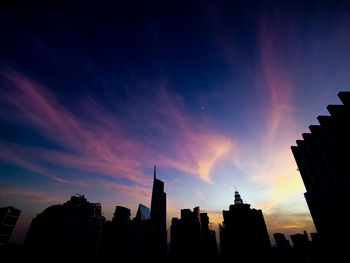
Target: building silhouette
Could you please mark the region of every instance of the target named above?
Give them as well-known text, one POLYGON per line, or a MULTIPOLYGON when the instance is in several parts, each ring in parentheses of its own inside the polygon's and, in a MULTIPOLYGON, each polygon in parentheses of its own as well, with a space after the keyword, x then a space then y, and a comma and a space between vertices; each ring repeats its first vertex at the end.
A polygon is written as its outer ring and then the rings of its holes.
POLYGON ((154 177, 152 193, 151 206, 150 217, 154 232, 154 236, 153 243, 154 247, 153 262, 163 262, 166 260, 167 250, 167 242, 166 219, 166 194, 164 191, 164 182, 156 178, 156 166, 154 166, 154 177))
POLYGON ((130 218, 130 209, 121 206, 117 206, 112 221, 107 221, 104 227, 103 233, 102 244, 101 262, 135 262, 142 263, 151 262, 155 263, 160 262, 166 262, 167 252, 166 214, 166 194, 164 191, 164 182, 156 178, 156 168, 154 165, 154 178, 151 203, 151 209, 142 204, 139 204, 136 215, 131 221, 130 218))
POLYGON ((291 148, 306 189, 305 198, 309 207, 316 229, 320 236, 320 241, 324 255, 330 259, 338 258, 346 261, 350 259, 347 252, 348 242, 343 242, 344 237, 348 237, 350 233, 350 228, 349 224, 350 216, 350 110, 350 92, 339 92, 338 96, 344 105, 328 105, 327 108, 331 116, 317 116, 320 125, 309 125, 310 133, 302 133, 303 140, 296 140, 297 146, 292 146, 291 148))
POLYGON ((202 258, 202 262, 217 262, 218 260, 218 252, 216 238, 215 231, 211 230, 209 227, 209 218, 207 214, 208 213, 200 213, 201 234, 202 238, 201 254, 202 258))
POLYGON ((222 226, 220 226, 220 239, 222 258, 222 262, 230 262, 233 260, 249 262, 253 262, 256 260, 260 260, 267 259, 270 251, 271 245, 263 215, 261 210, 251 209, 249 204, 244 203, 239 194, 236 190, 234 204, 230 206, 228 211, 224 210, 223 215, 224 221, 222 226))
POLYGON ((111 263, 122 262, 128 262, 130 253, 130 232, 131 230, 130 209, 120 206, 116 206, 114 215, 111 221, 106 221, 103 227, 101 245, 100 262, 107 262, 111 263))
POLYGON ((105 220, 101 213, 101 205, 98 203, 91 203, 86 200, 84 196, 72 196, 71 199, 62 205, 55 205, 48 208, 34 218, 30 226, 25 240, 25 244, 29 252, 28 258, 32 261, 41 262, 97 262, 103 225, 105 220))
POLYGON ((287 258, 291 252, 291 246, 289 240, 287 240, 284 234, 280 233, 274 233, 273 235, 275 240, 276 248, 277 248, 279 253, 286 256, 287 258))
POLYGON ((124 262, 150 262, 154 263, 166 262, 167 254, 166 211, 166 194, 164 190, 164 182, 156 178, 156 167, 154 167, 154 179, 151 204, 151 210, 140 203, 135 218, 130 219, 130 209, 120 206, 116 206, 112 221, 106 221, 102 214, 101 204, 88 202, 85 197, 80 195, 74 196, 62 205, 54 205, 49 207, 35 217, 32 221, 25 240, 26 259, 31 262, 72 262, 77 263, 82 262, 86 263, 107 262, 111 263, 124 262))
POLYGON ((133 220, 130 233, 130 242, 128 262, 148 262, 157 263, 166 262, 167 254, 167 243, 166 220, 166 194, 164 191, 164 182, 156 178, 156 166, 154 166, 154 177, 151 204, 151 210, 147 207, 141 204, 140 203, 135 217, 133 220))
POLYGON ((195 207, 192 212, 190 209, 181 209, 181 219, 176 218, 172 218, 172 224, 170 229, 171 233, 171 258, 172 262, 217 262, 218 258, 218 254, 216 241, 215 232, 209 229, 209 218, 206 213, 200 213, 200 207, 195 207))
POLYGON ((290 253, 291 249, 291 246, 289 240, 287 240, 284 234, 280 233, 274 233, 273 235, 275 240, 276 246, 280 251, 286 254, 290 253))
POLYGON ((142 204, 139 204, 138 210, 137 211, 136 216, 134 220, 139 222, 147 220, 151 219, 150 218, 150 209, 142 204))
POLYGON ((290 236, 291 239, 293 243, 294 253, 294 261, 303 263, 304 262, 311 262, 310 254, 309 249, 310 246, 308 236, 305 230, 303 234, 294 234, 290 236))
POLYGON ((0 208, 0 254, 3 254, 4 250, 7 245, 13 231, 21 212, 21 210, 15 208, 10 206, 6 207, 4 207, 0 208))
POLYGON ((200 216, 200 212, 199 207, 195 207, 192 212, 190 209, 181 209, 181 219, 175 218, 172 219, 171 232, 171 254, 173 262, 194 262, 198 261, 200 257, 201 237, 200 216))
POLYGON ((151 262, 161 262, 159 253, 157 245, 158 245, 156 238, 156 229, 151 220, 150 216, 150 212, 149 208, 141 204, 140 203, 135 217, 132 222, 130 233, 130 240, 129 245, 128 260, 125 262, 138 262, 142 263, 151 262))
POLYGON ((294 262, 292 259, 292 248, 288 239, 286 239, 285 235, 282 233, 274 233, 273 235, 274 237, 276 246, 274 250, 273 257, 274 261, 272 262, 284 262, 288 263, 290 262, 294 262))

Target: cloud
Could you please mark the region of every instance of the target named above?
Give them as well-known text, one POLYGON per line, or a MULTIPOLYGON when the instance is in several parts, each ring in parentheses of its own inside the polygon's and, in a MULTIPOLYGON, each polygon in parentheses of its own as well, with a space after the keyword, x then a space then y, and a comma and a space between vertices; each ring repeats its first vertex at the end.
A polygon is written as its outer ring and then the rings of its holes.
POLYGON ((41 149, 36 149, 35 155, 40 159, 45 158, 53 162, 70 167, 75 167, 84 170, 94 171, 127 178, 140 183, 145 183, 150 182, 149 178, 141 173, 137 168, 140 164, 128 156, 128 154, 142 150, 142 146, 136 142, 130 140, 123 135, 116 122, 112 122, 106 115, 101 115, 98 123, 86 121, 75 115, 57 101, 53 94, 44 87, 12 71, 7 71, 4 76, 11 82, 13 89, 5 96, 16 108, 18 113, 17 117, 28 123, 42 134, 61 145, 70 150, 69 152, 55 150, 41 149))
POLYGON ((31 189, 24 187, 17 187, 6 185, 0 185, 1 190, 0 193, 0 197, 5 200, 9 199, 10 197, 13 198, 18 198, 35 203, 45 204, 48 203, 62 203, 66 200, 65 197, 60 194, 50 191, 44 191, 37 189, 31 189))
POLYGON ((13 144, 9 143, 1 142, 0 145, 0 158, 14 165, 16 165, 39 174, 44 175, 58 182, 63 183, 68 183, 68 180, 62 179, 59 175, 55 175, 56 173, 48 170, 35 163, 32 158, 35 156, 35 149, 30 149, 13 144))
POLYGON ((78 185, 83 186, 89 187, 93 186, 96 187, 98 186, 103 188, 106 190, 111 190, 118 193, 131 197, 137 198, 137 200, 142 201, 144 201, 148 203, 151 199, 151 195, 153 189, 140 186, 132 185, 134 186, 129 186, 122 184, 114 183, 109 181, 98 179, 88 179, 87 181, 81 182, 82 181, 77 182, 78 185))
MULTIPOLYGON (((260 53, 261 69, 265 85, 261 85, 266 88, 266 93, 268 97, 268 104, 266 114, 266 119, 267 129, 263 140, 265 145, 271 143, 275 138, 281 134, 281 129, 288 127, 289 129, 295 125, 294 121, 291 114, 293 109, 291 102, 291 94, 294 88, 291 72, 289 70, 288 63, 292 63, 291 59, 285 55, 293 52, 289 49, 288 53, 286 49, 290 47, 290 43, 285 43, 295 39, 294 31, 290 28, 285 29, 284 34, 285 38, 282 38, 278 28, 272 20, 268 19, 266 15, 261 20, 259 31, 259 41, 260 53)), ((297 47, 294 44, 292 51, 297 47)))
POLYGON ((297 232, 301 232, 305 230, 309 232, 316 232, 311 216, 308 212, 299 212, 295 209, 276 205, 270 212, 264 212, 264 216, 266 224, 270 233, 271 234, 275 233, 280 232, 287 234, 287 235, 294 234, 297 232))
POLYGON ((123 109, 126 113, 123 118, 111 113, 92 99, 85 100, 84 103, 77 103, 77 108, 82 105, 82 113, 74 112, 60 102, 53 92, 47 88, 12 70, 7 69, 2 71, 9 87, 3 98, 14 110, 9 114, 22 123, 34 129, 44 137, 56 143, 58 148, 48 148, 18 145, 0 142, 0 146, 4 151, 0 157, 6 161, 62 182, 68 182, 69 178, 64 180, 59 176, 54 176, 54 169, 45 168, 46 164, 52 164, 84 171, 101 173, 113 177, 126 178, 137 184, 146 185, 151 185, 151 178, 143 173, 143 169, 154 163, 174 168, 195 175, 207 182, 211 182, 210 173, 215 164, 226 157, 236 153, 234 141, 205 126, 185 113, 182 108, 181 97, 175 94, 171 94, 164 85, 157 90, 154 100, 138 98, 134 107, 129 105, 123 109), (128 124, 133 123, 137 127, 136 131, 131 130, 125 123, 125 118, 128 124))
MULTIPOLYGON (((256 74, 256 85, 262 92, 264 100, 264 110, 262 113, 265 123, 265 129, 261 129, 260 136, 260 143, 250 146, 249 156, 242 156, 243 159, 241 168, 248 177, 253 183, 263 187, 264 198, 257 202, 256 207, 262 209, 265 213, 270 213, 275 207, 290 201, 293 197, 295 199, 293 204, 298 208, 302 207, 306 208, 303 197, 304 187, 296 166, 290 147, 295 141, 298 136, 297 122, 295 118, 292 99, 295 91, 295 84, 293 80, 295 62, 295 57, 290 55, 296 53, 299 46, 295 43, 297 34, 294 27, 287 24, 280 25, 275 23, 275 21, 284 21, 279 15, 272 12, 269 14, 264 14, 260 20, 258 31, 260 62, 260 74, 256 74), (281 29, 285 30, 282 35, 281 29)), ((290 20, 286 12, 286 20, 290 20)))
POLYGON ((157 160, 163 165, 168 166, 193 174, 197 174, 200 178, 206 182, 211 183, 210 173, 215 165, 220 161, 226 158, 230 158, 238 155, 236 144, 232 139, 224 136, 215 131, 211 128, 206 126, 199 121, 192 118, 188 115, 184 114, 183 107, 183 103, 181 97, 175 95, 170 93, 164 88, 157 89, 157 103, 153 106, 148 108, 153 116, 152 122, 157 128, 160 133, 167 136, 159 139, 155 144, 161 149, 161 154, 156 156, 157 160))

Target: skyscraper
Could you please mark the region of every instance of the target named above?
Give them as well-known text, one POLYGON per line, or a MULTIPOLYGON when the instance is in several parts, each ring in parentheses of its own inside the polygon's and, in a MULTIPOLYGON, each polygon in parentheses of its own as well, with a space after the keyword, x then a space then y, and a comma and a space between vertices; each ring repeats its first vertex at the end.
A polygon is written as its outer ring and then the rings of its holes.
POLYGON ((152 192, 151 207, 151 220, 162 229, 166 232, 166 194, 164 191, 164 182, 156 178, 156 166, 154 166, 154 179, 152 192))
POLYGON ((111 263, 122 262, 129 262, 130 250, 131 239, 130 234, 131 230, 130 209, 120 206, 116 206, 114 215, 111 221, 107 221, 104 225, 102 234, 100 260, 99 262, 107 262, 111 263))
POLYGON ((171 233, 171 254, 172 262, 210 262, 215 263, 218 259, 218 255, 215 232, 209 229, 209 216, 205 213, 201 213, 198 206, 191 211, 190 209, 181 209, 181 219, 176 218, 172 218, 171 233))
POLYGON ((296 261, 302 263, 306 263, 311 261, 309 253, 309 240, 306 232, 305 230, 303 234, 294 234, 290 236, 291 239, 293 243, 294 251, 294 256, 296 261))
POLYGON ((4 248, 7 244, 10 238, 17 221, 20 215, 21 211, 21 210, 15 208, 10 206, 6 207, 4 207, 0 208, 0 254, 4 248))
POLYGON ((210 262, 214 263, 218 261, 218 251, 217 247, 215 231, 211 230, 209 227, 209 218, 207 214, 208 213, 200 213, 200 218, 201 232, 202 242, 201 251, 202 261, 200 262, 210 262))
POLYGON ((249 204, 244 203, 237 190, 235 193, 234 204, 230 206, 228 211, 224 210, 223 213, 224 220, 223 224, 220 228, 220 239, 223 262, 230 262, 234 259, 249 262, 259 259, 261 260, 265 258, 271 246, 263 215, 261 210, 251 209, 249 204))
POLYGON ((31 253, 28 260, 39 262, 90 262, 92 263, 97 262, 103 224, 105 219, 101 214, 101 205, 98 203, 91 203, 86 200, 84 196, 72 196, 71 199, 62 205, 55 205, 48 208, 34 218, 31 224, 26 237, 25 244, 31 253))
POLYGON ((167 244, 166 220, 166 194, 164 191, 164 182, 156 178, 156 166, 154 166, 154 179, 152 192, 151 207, 151 213, 150 211, 151 221, 155 231, 155 239, 154 239, 156 251, 154 255, 154 260, 157 262, 164 262, 166 258, 167 244))
POLYGON ((274 233, 273 235, 274 237, 277 249, 283 254, 287 254, 290 253, 291 249, 290 243, 289 240, 288 241, 283 233, 274 233))
POLYGON ((140 203, 136 214, 135 220, 140 222, 143 221, 150 219, 150 213, 149 208, 141 204, 140 203))
POLYGON ((349 258, 347 251, 347 242, 343 243, 344 237, 348 238, 350 234, 350 228, 349 224, 350 218, 350 112, 350 92, 340 92, 338 95, 344 105, 328 105, 327 108, 331 116, 318 116, 319 125, 313 125, 309 126, 311 133, 306 133, 302 134, 303 140, 296 140, 297 146, 292 146, 291 148, 306 189, 305 198, 309 207, 315 226, 320 236, 320 240, 323 247, 323 252, 327 252, 329 258, 334 258, 335 256, 344 257, 346 262, 349 258))

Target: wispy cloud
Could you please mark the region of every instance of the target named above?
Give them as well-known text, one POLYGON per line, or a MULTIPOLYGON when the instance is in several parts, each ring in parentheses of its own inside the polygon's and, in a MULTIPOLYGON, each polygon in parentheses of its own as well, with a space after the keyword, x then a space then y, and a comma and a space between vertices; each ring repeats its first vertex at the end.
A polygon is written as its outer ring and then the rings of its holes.
POLYGON ((273 233, 280 232, 288 234, 294 234, 297 232, 301 232, 304 230, 311 232, 315 232, 315 228, 309 213, 305 212, 299 212, 293 208, 286 209, 286 208, 279 206, 275 206, 273 210, 268 213, 264 213, 265 220, 268 228, 271 234, 273 233))
POLYGON ((1 188, 0 195, 1 199, 8 200, 6 199, 13 198, 19 198, 30 202, 43 204, 50 203, 62 203, 66 200, 66 196, 61 195, 57 193, 55 193, 51 191, 45 191, 37 189, 33 189, 25 187, 17 187, 6 185, 0 185, 0 190, 1 188))
MULTIPOLYGON (((37 154, 36 149, 32 149, 14 144, 10 143, 0 142, 0 158, 11 164, 16 165, 23 168, 34 172, 48 177, 52 179, 61 183, 67 183, 68 181, 62 178, 53 171, 50 171, 39 165, 35 161, 38 156, 34 156, 37 154)), ((40 151, 42 149, 37 149, 40 151)))
POLYGON ((83 170, 89 170, 127 178, 140 183, 145 183, 150 181, 148 177, 142 174, 137 168, 140 164, 135 160, 129 158, 128 154, 141 150, 142 146, 136 142, 130 140, 123 135, 120 128, 117 123, 107 119, 106 115, 101 114, 99 123, 86 121, 75 115, 57 101, 53 94, 46 88, 12 71, 5 71, 5 76, 11 83, 13 88, 9 93, 5 95, 7 100, 11 102, 17 109, 18 118, 35 128, 42 134, 62 146, 71 150, 68 152, 53 150, 36 149, 36 155, 40 158, 45 158, 62 165, 79 168, 83 170))
POLYGON ((124 126, 121 119, 111 113, 90 98, 84 105, 83 114, 74 113, 57 99, 55 95, 46 87, 12 70, 7 69, 1 72, 10 88, 3 98, 14 107, 13 117, 37 130, 41 135, 56 143, 61 149, 52 149, 27 146, 11 145, 1 142, 2 151, 1 158, 11 163, 63 182, 68 180, 53 175, 44 167, 43 163, 55 164, 64 167, 100 173, 113 177, 125 178, 142 185, 150 185, 152 179, 141 171, 155 162, 160 165, 169 166, 198 176, 206 182, 211 182, 210 173, 215 164, 224 157, 234 153, 235 146, 232 140, 203 125, 198 121, 188 116, 181 107, 181 97, 169 93, 165 87, 159 88, 153 104, 142 98, 138 102, 148 113, 144 116, 144 112, 129 108, 130 112, 130 122, 135 121, 136 126, 142 117, 147 117, 140 129, 151 129, 155 134, 141 140, 124 126))
POLYGON ((306 205, 302 203, 302 196, 304 189, 302 181, 296 169, 296 165, 289 146, 296 140, 297 128, 297 122, 295 118, 292 98, 295 91, 295 84, 293 81, 295 57, 290 55, 296 51, 298 45, 294 43, 289 43, 297 40, 295 28, 291 27, 280 27, 272 21, 285 21, 280 18, 281 14, 276 14, 272 12, 270 16, 264 15, 260 21, 260 25, 258 33, 260 57, 260 65, 261 75, 257 75, 259 80, 257 82, 259 87, 263 89, 266 98, 265 105, 265 111, 262 116, 265 118, 265 130, 262 130, 260 145, 254 148, 256 150, 244 163, 243 168, 250 172, 249 176, 252 181, 265 187, 266 191, 264 199, 258 203, 258 207, 269 213, 274 208, 294 196, 299 196, 295 204, 298 206, 306 205), (285 30, 284 34, 280 33, 281 28, 285 30), (290 44, 294 49, 288 49, 290 44))
POLYGON ((185 114, 183 108, 183 103, 181 97, 170 93, 164 88, 157 89, 157 103, 151 107, 147 107, 152 115, 152 124, 156 126, 161 137, 155 143, 160 150, 161 148, 161 153, 156 155, 157 160, 163 165, 168 166, 193 174, 197 175, 206 182, 211 183, 210 173, 215 165, 221 160, 239 155, 238 153, 235 141, 217 132, 210 127, 206 126, 199 121, 185 114))
POLYGON ((140 202, 145 202, 145 203, 150 201, 151 197, 152 190, 151 187, 148 188, 140 186, 134 185, 130 186, 122 184, 120 184, 105 180, 97 179, 91 178, 93 179, 88 179, 84 181, 76 181, 75 184, 81 187, 99 187, 104 189, 105 190, 115 192, 130 197, 135 198, 140 202))
POLYGON ((261 20, 259 34, 259 40, 261 68, 263 79, 265 82, 266 91, 268 100, 266 115, 266 123, 267 129, 264 138, 264 145, 272 143, 278 134, 280 135, 286 127, 291 128, 290 125, 295 125, 291 115, 293 108, 291 102, 291 94, 294 86, 291 74, 288 70, 286 61, 290 63, 291 61, 286 58, 286 49, 289 46, 284 42, 295 38, 292 37, 288 38, 288 36, 292 30, 288 30, 285 33, 286 39, 280 37, 281 35, 278 31, 277 27, 274 25, 273 20, 269 20, 265 14, 261 20))

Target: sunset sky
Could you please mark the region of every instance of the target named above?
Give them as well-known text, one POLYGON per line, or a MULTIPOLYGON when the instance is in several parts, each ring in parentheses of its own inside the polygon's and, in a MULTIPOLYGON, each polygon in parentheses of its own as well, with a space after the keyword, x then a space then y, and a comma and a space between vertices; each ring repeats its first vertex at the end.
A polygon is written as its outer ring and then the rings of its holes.
POLYGON ((317 124, 317 115, 328 115, 327 104, 341 104, 336 93, 350 89, 350 2, 332 1, 247 1, 201 2, 178 1, 172 4, 136 4, 126 6, 89 1, 69 3, 62 0, 60 4, 46 3, 28 4, 20 3, 2 4, 0 18, 1 37, 0 48, 0 206, 10 205, 23 210, 11 241, 22 242, 32 218, 50 205, 66 202, 75 193, 83 194, 91 202, 101 202, 105 218, 111 219, 116 204, 130 208, 134 217, 139 203, 150 206, 153 172, 153 165, 157 165, 157 177, 166 183, 168 227, 172 217, 180 215, 180 209, 198 206, 208 213, 214 229, 222 220, 222 211, 232 205, 236 186, 244 201, 263 211, 269 233, 282 232, 286 234, 315 231, 303 194, 305 190, 290 148, 312 124, 317 124))

